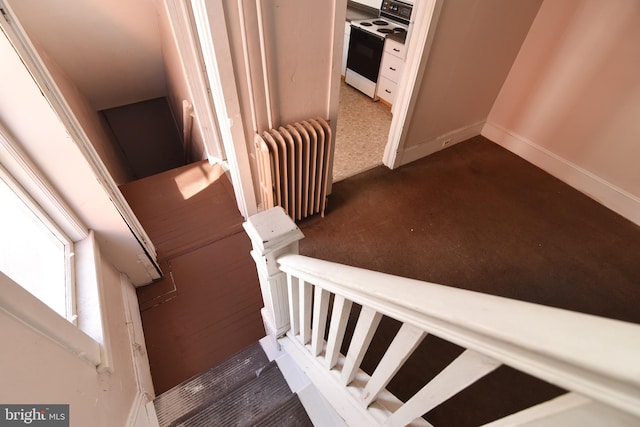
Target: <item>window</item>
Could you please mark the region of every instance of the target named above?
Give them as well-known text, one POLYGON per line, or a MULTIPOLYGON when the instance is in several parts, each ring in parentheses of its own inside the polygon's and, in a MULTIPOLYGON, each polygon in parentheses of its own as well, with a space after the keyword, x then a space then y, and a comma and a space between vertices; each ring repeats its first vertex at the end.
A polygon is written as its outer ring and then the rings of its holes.
POLYGON ((75 322, 75 305, 73 287, 72 242, 48 217, 39 207, 4 170, 0 170, 0 231, 2 238, 0 242, 0 270, 10 278, 69 321, 75 322))

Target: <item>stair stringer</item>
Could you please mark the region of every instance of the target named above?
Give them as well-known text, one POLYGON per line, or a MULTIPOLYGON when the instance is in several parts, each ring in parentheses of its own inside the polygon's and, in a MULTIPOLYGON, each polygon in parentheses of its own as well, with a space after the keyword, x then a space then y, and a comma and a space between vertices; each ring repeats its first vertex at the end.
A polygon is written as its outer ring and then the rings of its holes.
POLYGON ((269 335, 259 341, 262 347, 270 361, 275 360, 282 374, 287 382, 293 393, 297 394, 307 413, 312 422, 315 427, 348 427, 345 421, 331 405, 287 351, 285 351, 279 340, 277 341, 273 336, 269 335))
MULTIPOLYGON (((274 342, 273 338, 267 337, 260 341, 264 349, 265 343, 276 349, 276 354, 283 353, 287 356, 276 356, 276 362, 280 365, 277 358, 282 357, 283 365, 290 363, 292 367, 285 366, 280 368, 290 387, 295 391, 294 387, 299 387, 296 382, 309 382, 303 387, 312 387, 315 391, 309 393, 310 403, 308 408, 303 396, 299 396, 310 418, 315 426, 381 426, 388 417, 401 406, 402 402, 385 389, 379 395, 377 401, 367 407, 360 398, 364 386, 371 377, 359 369, 355 378, 349 386, 345 387, 339 382, 340 374, 337 368, 341 367, 344 360, 343 355, 339 360, 335 368, 330 371, 324 366, 322 357, 315 358, 310 356, 310 351, 295 338, 286 335, 274 342), (328 411, 335 417, 330 420, 314 420, 314 411, 328 411), (297 371, 299 375, 303 375, 302 379, 295 377, 290 381, 286 370, 297 371)), ((411 423, 411 427, 428 427, 432 425, 422 418, 418 418, 411 423)), ((272 357, 265 348, 268 358, 272 357)))

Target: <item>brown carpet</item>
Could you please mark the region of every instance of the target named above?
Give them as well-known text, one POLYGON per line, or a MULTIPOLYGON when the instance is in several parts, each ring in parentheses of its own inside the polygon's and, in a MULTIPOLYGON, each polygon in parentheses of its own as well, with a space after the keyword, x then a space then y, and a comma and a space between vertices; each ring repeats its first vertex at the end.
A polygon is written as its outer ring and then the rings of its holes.
MULTIPOLYGON (((325 218, 315 217, 299 224, 306 237, 300 243, 300 254, 398 275, 636 323, 640 323, 640 228, 515 155, 480 136, 393 171, 379 167, 334 184, 325 218)), ((435 425, 458 426, 479 425, 560 394, 561 390, 505 367, 501 368, 424 417, 435 425)), ((390 390, 402 398, 418 389, 462 350, 429 335, 389 386, 390 390)), ((362 367, 367 371, 372 371, 398 326, 388 319, 381 325, 362 367)))

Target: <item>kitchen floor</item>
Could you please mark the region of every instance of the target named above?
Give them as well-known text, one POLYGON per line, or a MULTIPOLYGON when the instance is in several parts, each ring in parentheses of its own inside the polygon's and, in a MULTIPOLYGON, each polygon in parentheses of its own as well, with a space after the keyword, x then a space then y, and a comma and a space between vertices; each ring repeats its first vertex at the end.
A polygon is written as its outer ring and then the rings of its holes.
POLYGON ((340 93, 339 110, 337 122, 336 143, 333 172, 333 178, 335 182, 382 164, 382 160, 392 118, 390 107, 380 102, 375 102, 370 98, 342 81, 340 93))

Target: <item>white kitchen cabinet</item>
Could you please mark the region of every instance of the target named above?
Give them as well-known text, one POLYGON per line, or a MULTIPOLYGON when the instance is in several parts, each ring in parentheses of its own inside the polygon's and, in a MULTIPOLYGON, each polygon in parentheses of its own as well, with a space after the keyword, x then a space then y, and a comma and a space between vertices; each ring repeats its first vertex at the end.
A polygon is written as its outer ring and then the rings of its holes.
POLYGON ((351 28, 350 22, 346 22, 345 27, 345 31, 343 49, 343 53, 341 71, 342 76, 345 76, 346 74, 347 59, 348 53, 349 44, 351 28))
POLYGON ((362 5, 367 6, 374 9, 379 9, 381 4, 381 0, 351 0, 362 5))
POLYGON ((389 104, 393 104, 398 84, 402 75, 406 51, 405 45, 397 41, 387 38, 385 44, 381 65, 379 78, 376 96, 389 104))

